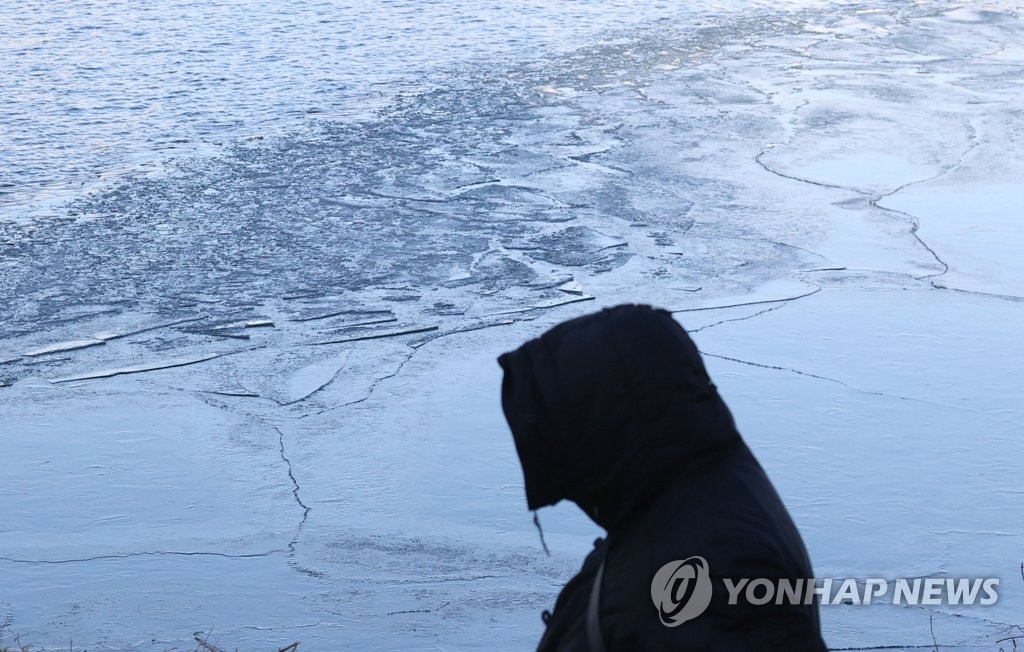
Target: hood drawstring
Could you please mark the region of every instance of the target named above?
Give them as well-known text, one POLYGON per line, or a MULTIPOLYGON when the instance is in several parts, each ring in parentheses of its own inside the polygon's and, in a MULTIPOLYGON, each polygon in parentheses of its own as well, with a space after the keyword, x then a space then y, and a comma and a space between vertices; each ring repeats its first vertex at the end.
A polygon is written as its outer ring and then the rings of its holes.
POLYGON ((541 544, 546 555, 550 557, 551 554, 545 540, 544 535, 539 519, 537 511, 534 511, 533 516, 533 522, 536 527, 538 531, 541 544))

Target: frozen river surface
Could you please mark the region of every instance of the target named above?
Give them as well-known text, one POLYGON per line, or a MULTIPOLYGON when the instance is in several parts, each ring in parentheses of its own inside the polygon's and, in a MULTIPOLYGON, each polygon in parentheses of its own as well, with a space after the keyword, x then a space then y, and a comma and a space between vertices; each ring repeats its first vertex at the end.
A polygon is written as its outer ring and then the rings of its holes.
POLYGON ((823 605, 824 637, 834 649, 1011 650, 1024 631, 1024 483, 1021 471, 1024 361, 1024 19, 1012 2, 725 5, 704 11, 594 4, 481 11, 468 1, 422 11, 415 5, 305 4, 286 15, 251 15, 230 3, 183 3, 180 16, 149 15, 131 5, 70 25, 43 3, 17 7, 0 0, 0 139, 0 641, 93 650, 190 650, 198 637, 232 650, 271 650, 299 640, 301 650, 520 650, 533 648, 543 628, 540 617, 601 531, 566 504, 541 512, 551 556, 545 556, 525 505, 518 461, 500 411, 497 355, 567 317, 632 300, 671 308, 705 353, 711 373, 804 534, 818 578, 999 577, 999 601, 992 606, 823 605), (405 24, 406 37, 380 37, 405 24))

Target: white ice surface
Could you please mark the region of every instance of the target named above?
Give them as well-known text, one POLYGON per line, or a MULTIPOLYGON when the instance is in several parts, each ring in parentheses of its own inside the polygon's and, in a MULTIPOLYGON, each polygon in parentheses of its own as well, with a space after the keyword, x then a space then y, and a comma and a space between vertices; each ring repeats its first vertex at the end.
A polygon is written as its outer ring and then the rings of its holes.
POLYGON ((227 649, 270 650, 300 640, 300 650, 531 650, 543 629, 540 617, 601 531, 566 504, 540 513, 551 557, 544 555, 525 505, 520 469, 500 409, 498 355, 566 318, 631 300, 665 306, 692 332, 740 427, 802 529, 818 577, 1001 577, 1000 601, 993 607, 822 606, 824 635, 832 648, 996 650, 1024 623, 1024 484, 1019 466, 1024 415, 1021 159, 1024 23, 1012 3, 899 5, 882 3, 722 17, 704 28, 658 26, 532 67, 450 79, 452 90, 413 96, 359 129, 333 125, 187 164, 163 180, 130 180, 72 205, 61 223, 0 228, 11 255, 0 270, 5 311, 0 358, 0 644, 17 634, 37 646, 117 650, 195 649, 194 632, 227 649))

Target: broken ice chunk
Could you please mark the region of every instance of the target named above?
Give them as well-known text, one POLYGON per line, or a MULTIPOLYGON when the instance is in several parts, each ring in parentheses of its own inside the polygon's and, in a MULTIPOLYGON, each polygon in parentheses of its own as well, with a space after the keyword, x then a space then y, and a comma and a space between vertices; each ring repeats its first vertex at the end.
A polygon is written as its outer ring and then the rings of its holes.
POLYGON ((322 345, 343 343, 400 336, 403 335, 414 334, 438 330, 439 326, 418 327, 397 331, 382 332, 359 335, 326 341, 314 342, 310 345, 322 345))
POLYGON ((61 383, 85 380, 105 378, 122 375, 146 372, 190 365, 251 349, 244 349, 223 353, 217 353, 177 358, 160 362, 104 370, 60 378, 52 379, 52 383, 61 383))
POLYGON ((106 331, 97 333, 93 335, 92 339, 108 341, 115 339, 119 339, 136 335, 159 329, 166 328, 202 320, 207 317, 200 315, 143 327, 125 331, 106 331))
POLYGON ((534 258, 556 264, 575 266, 580 266, 593 263, 602 257, 601 252, 614 248, 625 247, 629 244, 622 239, 602 233, 586 227, 573 226, 539 238, 532 243, 539 248, 529 254, 534 258))
POLYGON ((106 344, 103 340, 90 338, 90 339, 75 340, 57 343, 29 351, 23 354, 27 357, 34 357, 54 353, 71 351, 106 344))
POLYGON ((563 284, 558 287, 559 290, 568 294, 580 296, 583 295, 583 289, 581 284, 574 280, 563 284))
POLYGON ((303 322, 320 320, 343 316, 354 317, 369 317, 382 315, 393 316, 392 310, 388 309, 366 310, 368 309, 345 309, 343 310, 337 310, 326 313, 311 313, 305 312, 298 317, 290 319, 290 321, 297 322, 303 322))
POLYGON ((578 302, 594 300, 597 297, 589 295, 584 295, 580 296, 574 296, 570 298, 561 299, 543 302, 530 306, 506 310, 488 314, 483 316, 484 318, 523 313, 553 308, 578 302))

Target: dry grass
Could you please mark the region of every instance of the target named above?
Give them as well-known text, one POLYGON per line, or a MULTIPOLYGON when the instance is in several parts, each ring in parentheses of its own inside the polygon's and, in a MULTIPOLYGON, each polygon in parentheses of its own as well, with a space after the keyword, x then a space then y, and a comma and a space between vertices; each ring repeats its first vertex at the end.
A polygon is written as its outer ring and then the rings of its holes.
POLYGON ((35 652, 32 647, 21 643, 20 636, 15 636, 13 646, 12 648, 4 644, 0 638, 0 652, 35 652))
POLYGON ((0 640, 0 652, 37 652, 29 645, 22 644, 19 636, 15 636, 14 641, 14 648, 3 644, 0 640))
MULTIPOLYGON (((224 648, 219 647, 209 642, 209 634, 195 633, 195 639, 198 645, 195 652, 230 652, 224 648)), ((279 648, 277 652, 298 652, 299 642, 295 642, 285 647, 279 648)), ((4 652, 2 649, 0 652, 4 652)))
MULTIPOLYGON (((13 646, 6 645, 0 640, 0 652, 47 652, 47 650, 42 648, 35 648, 30 645, 21 643, 20 636, 14 636, 13 646)), ((226 649, 209 642, 209 635, 197 633, 195 636, 197 646, 193 652, 230 652, 226 649)), ((287 646, 279 648, 277 652, 298 652, 299 648, 299 642, 295 642, 287 646)), ((70 652, 74 652, 74 648, 73 643, 69 642, 67 649, 70 652)), ((54 649, 50 652, 63 652, 64 647, 58 649, 54 649)), ((173 652, 169 650, 164 652, 173 652)))

